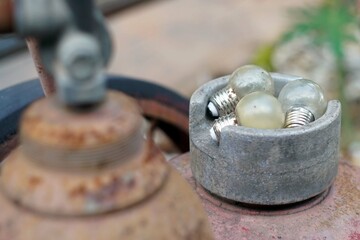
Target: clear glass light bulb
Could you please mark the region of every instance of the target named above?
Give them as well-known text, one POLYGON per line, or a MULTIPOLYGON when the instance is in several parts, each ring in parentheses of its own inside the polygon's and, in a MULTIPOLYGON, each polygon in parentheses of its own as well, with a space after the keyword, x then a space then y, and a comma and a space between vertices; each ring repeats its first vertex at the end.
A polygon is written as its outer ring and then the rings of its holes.
POLYGON ((239 68, 235 71, 233 73, 230 77, 229 82, 229 86, 235 93, 239 99, 250 93, 259 91, 267 93, 273 96, 274 92, 274 84, 273 80, 271 76, 268 72, 261 68, 257 66, 253 65, 246 65, 239 68))
POLYGON ((285 123, 285 127, 288 128, 296 127, 305 125, 321 117, 324 113, 327 107, 327 101, 324 95, 324 93, 320 86, 314 82, 310 80, 300 79, 287 83, 280 92, 278 98, 282 106, 283 110, 286 114, 285 123))
POLYGON ((236 107, 235 111, 237 122, 240 125, 247 127, 263 129, 275 129, 282 128, 284 124, 285 116, 283 112, 282 107, 279 101, 273 96, 267 93, 263 92, 254 92, 247 95, 240 100, 236 107))
POLYGON ((271 76, 268 72, 261 68, 257 66, 253 65, 246 65, 241 67, 234 71, 230 77, 228 85, 223 89, 214 94, 210 99, 208 106, 208 109, 212 116, 215 117, 227 115, 235 110, 236 105, 241 98, 248 94, 253 92, 260 91, 268 93, 274 95, 274 85, 273 80, 271 76))

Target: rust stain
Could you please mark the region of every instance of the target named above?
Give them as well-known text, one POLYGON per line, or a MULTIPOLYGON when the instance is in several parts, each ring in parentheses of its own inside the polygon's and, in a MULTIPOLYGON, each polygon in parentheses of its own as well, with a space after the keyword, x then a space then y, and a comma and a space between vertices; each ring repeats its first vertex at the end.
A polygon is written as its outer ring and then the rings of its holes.
POLYGON ((39 122, 34 121, 34 126, 23 117, 21 125, 22 147, 15 150, 4 163, 3 174, 0 175, 4 190, 0 193, 18 197, 16 205, 8 198, 0 195, 0 204, 1 208, 0 221, 1 230, 0 239, 22 240, 27 239, 48 239, 51 232, 61 234, 53 234, 52 239, 127 239, 132 240, 146 238, 150 239, 203 240, 213 239, 205 214, 195 193, 182 177, 169 166, 160 151, 156 149, 150 138, 142 142, 141 124, 143 120, 139 114, 134 112, 136 105, 131 103, 123 94, 113 91, 102 106, 102 110, 92 114, 76 114, 55 104, 51 96, 36 102, 24 113, 31 118, 39 117, 39 122), (41 155, 45 155, 43 164, 50 164, 57 152, 62 150, 59 163, 66 165, 68 159, 73 153, 78 154, 78 150, 95 151, 83 158, 87 161, 93 156, 92 160, 96 163, 107 158, 114 158, 114 164, 100 172, 82 165, 72 172, 73 165, 68 165, 69 170, 59 169, 56 164, 51 169, 35 163, 41 155), (113 136, 109 151, 107 143, 94 141, 92 145, 74 146, 81 137, 87 138, 94 133, 100 133, 100 139, 104 136, 113 136), (116 152, 112 147, 120 147, 131 146, 130 151, 134 148, 138 151, 123 162, 117 154, 103 154, 116 152), (43 183, 35 192, 28 186, 28 181, 35 185, 39 184, 39 178, 43 183), (5 227, 2 223, 15 219, 13 227, 5 227), (36 146, 33 155, 24 149, 36 146), (125 123, 114 119, 119 116, 124 116, 125 123), (132 136, 140 136, 138 141, 130 141, 132 136), (109 132, 108 126, 113 126, 115 131, 109 132), (38 201, 45 196, 50 201, 38 201), (67 220, 58 220, 65 215, 67 220), (37 154, 42 150, 47 154, 37 154), (13 237, 12 233, 20 234, 13 237), (98 148, 105 150, 99 152, 98 148), (64 133, 67 138, 62 138, 64 133))
POLYGON ((185 152, 189 151, 189 141, 188 137, 189 127, 189 118, 187 114, 188 110, 182 112, 178 110, 160 103, 157 101, 151 100, 145 99, 147 100, 138 100, 139 104, 143 110, 144 114, 155 119, 157 119, 175 126, 183 132, 185 136, 182 136, 178 139, 173 139, 176 144, 181 150, 181 151, 185 152))
POLYGON ((94 180, 94 184, 96 187, 97 188, 101 188, 103 184, 103 183, 100 178, 101 177, 96 177, 94 180))
POLYGON ((48 96, 53 93, 55 92, 55 83, 53 77, 44 69, 41 57, 40 56, 39 50, 39 46, 37 42, 34 38, 27 38, 26 41, 29 51, 33 59, 35 67, 36 67, 42 87, 45 95, 48 96))
POLYGON ((122 179, 118 178, 113 178, 111 183, 108 184, 103 186, 96 191, 87 193, 87 197, 92 199, 98 202, 102 202, 108 200, 109 200, 116 196, 117 192, 124 186, 122 179))
POLYGON ((334 184, 328 194, 321 195, 318 202, 314 201, 306 202, 302 206, 295 205, 293 210, 300 208, 301 211, 292 211, 291 214, 278 214, 285 213, 283 209, 272 210, 271 214, 266 214, 265 210, 256 215, 252 214, 252 209, 247 212, 244 211, 241 205, 225 201, 210 194, 197 184, 191 173, 189 153, 176 158, 169 160, 187 179, 200 196, 207 211, 217 239, 237 240, 238 239, 267 239, 271 237, 275 239, 292 239, 296 236, 302 239, 331 239, 360 240, 360 212, 360 191, 359 187, 360 177, 360 169, 350 165, 344 162, 340 162, 338 175, 334 184))
POLYGON ((13 31, 13 1, 11 0, 0 0, 0 33, 9 33, 13 31))
POLYGON ((333 226, 337 219, 345 214, 351 215, 355 213, 357 216, 359 213, 359 205, 357 199, 360 199, 360 192, 357 188, 357 183, 350 180, 353 176, 352 169, 351 165, 344 161, 342 161, 343 168, 340 169, 342 177, 337 177, 336 185, 342 187, 337 189, 338 193, 339 191, 338 197, 333 199, 334 206, 336 209, 336 211, 330 208, 328 209, 330 214, 326 221, 321 223, 325 226, 333 226), (351 189, 351 191, 348 190, 351 189))
POLYGON ((10 137, 9 138, 9 139, 0 145, 0 163, 4 160, 7 155, 8 157, 8 155, 11 151, 12 150, 18 145, 19 139, 17 135, 10 137))
POLYGON ((354 232, 350 234, 349 239, 350 240, 360 240, 360 233, 358 232, 354 232))
POLYGON ((120 139, 126 139, 136 133, 139 129, 142 120, 138 113, 138 107, 134 102, 129 103, 126 96, 120 95, 111 91, 108 95, 109 100, 91 111, 80 114, 63 108, 58 107, 55 99, 52 95, 47 99, 43 99, 34 103, 24 114, 22 128, 23 135, 31 139, 36 139, 36 141, 47 146, 52 146, 60 148, 77 149, 87 147, 92 147, 112 143, 120 139), (121 105, 125 108, 120 111, 116 109, 123 100, 127 103, 121 105), (46 111, 46 115, 42 114, 46 111), (125 111, 129 114, 124 114, 125 111), (124 119, 123 115, 127 117, 124 119), (68 124, 70 122, 73 124, 68 124))
POLYGON ((34 176, 33 176, 29 178, 29 186, 30 188, 34 188, 38 186, 38 185, 42 183, 42 179, 38 177, 34 176))
POLYGON ((86 187, 83 185, 79 185, 81 186, 78 186, 72 190, 71 190, 69 194, 71 198, 72 197, 76 197, 85 195, 87 191, 86 187))
POLYGON ((86 187, 84 183, 74 188, 69 192, 69 196, 74 198, 75 197, 83 197, 90 198, 99 202, 105 201, 115 197, 118 192, 123 192, 130 189, 134 188, 136 185, 136 181, 134 177, 126 177, 126 174, 125 177, 121 178, 117 176, 111 176, 110 182, 104 182, 101 178, 97 177, 93 179, 91 187, 86 187))
POLYGON ((130 189, 135 187, 136 183, 135 176, 134 178, 133 173, 127 173, 125 176, 124 174, 123 181, 127 189, 130 189))
POLYGON ((153 140, 152 139, 152 135, 150 134, 148 134, 147 138, 150 140, 146 142, 148 146, 146 148, 148 152, 145 159, 144 159, 143 163, 146 164, 147 164, 153 161, 154 160, 156 160, 158 155, 161 154, 159 150, 155 147, 155 144, 153 140))
MULTIPOLYGON (((151 100, 138 100, 139 104, 143 110, 146 115, 156 117, 156 118, 172 124, 178 127, 184 131, 184 132, 188 132, 189 128, 189 123, 188 114, 182 113, 177 110, 176 110, 165 105, 160 105, 157 101, 151 100)), ((185 113, 189 110, 184 110, 185 113)))
MULTIPOLYGON (((48 202, 39 202, 25 206, 35 210, 34 215, 14 204, 8 204, 8 198, 0 197, 0 206, 3 206, 0 218, 1 231, 5 231, 6 236, 14 232, 22 233, 21 237, 10 237, 5 239, 19 240, 24 239, 48 239, 50 231, 64 233, 55 235, 53 239, 63 239, 65 234, 67 239, 127 239, 132 240, 146 238, 152 239, 201 240, 209 240, 213 238, 203 210, 200 201, 196 199, 196 195, 176 171, 169 167, 165 167, 169 170, 163 183, 161 178, 151 179, 148 172, 137 171, 133 173, 128 170, 120 171, 99 172, 99 176, 92 171, 88 176, 86 171, 80 173, 76 178, 72 179, 78 172, 61 171, 56 174, 46 173, 43 182, 53 184, 51 190, 45 186, 39 191, 32 191, 28 194, 23 194, 24 200, 28 195, 30 199, 39 199, 39 193, 43 195, 56 189, 56 195, 51 202, 51 206, 56 206, 55 211, 48 207, 48 202), (8 219, 16 219, 14 231, 3 225, 8 219), (66 195, 71 188, 73 196, 79 196, 81 199, 72 199, 61 194, 67 189, 66 195), (89 191, 96 184, 100 184, 107 183, 98 191, 89 191), (59 221, 58 216, 68 216, 69 221, 59 221), (135 191, 129 191, 118 192, 135 185, 135 191), (153 195, 144 194, 144 190, 152 191, 153 195), (77 182, 76 187, 68 188, 74 184, 73 180, 77 182), (157 186, 145 186, 149 182, 157 186), (101 231, 95 227, 94 226, 101 226, 101 231), (90 216, 85 218, 77 216, 90 216), (55 216, 50 218, 48 214, 55 216)), ((21 179, 28 179, 33 171, 48 171, 48 168, 43 168, 37 164, 25 164, 21 165, 21 161, 10 159, 6 164, 17 162, 13 167, 14 173, 21 168, 26 177, 21 179)), ((153 171, 164 168, 159 162, 154 162, 154 165, 144 166, 135 160, 136 167, 153 171)), ((157 175, 165 173, 161 171, 157 175)), ((120 168, 125 166, 120 164, 120 168)))

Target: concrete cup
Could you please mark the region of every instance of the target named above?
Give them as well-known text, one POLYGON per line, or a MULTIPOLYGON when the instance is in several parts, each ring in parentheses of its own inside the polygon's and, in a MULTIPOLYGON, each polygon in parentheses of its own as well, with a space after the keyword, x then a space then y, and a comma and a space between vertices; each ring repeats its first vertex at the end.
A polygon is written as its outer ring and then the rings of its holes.
MULTIPOLYGON (((338 100, 330 100, 324 115, 315 121, 305 126, 291 129, 257 129, 238 126, 229 126, 222 129, 220 142, 218 143, 211 138, 209 131, 214 121, 207 113, 207 106, 210 96, 227 85, 229 76, 225 76, 209 82, 198 89, 192 96, 190 103, 190 145, 191 167, 194 177, 208 191, 223 198, 238 202, 257 205, 283 205, 302 201, 316 196, 327 190, 333 182, 336 176, 338 167, 341 117, 341 106, 338 100)), ((276 73, 272 73, 275 85, 276 97, 287 82, 302 78, 276 73)))

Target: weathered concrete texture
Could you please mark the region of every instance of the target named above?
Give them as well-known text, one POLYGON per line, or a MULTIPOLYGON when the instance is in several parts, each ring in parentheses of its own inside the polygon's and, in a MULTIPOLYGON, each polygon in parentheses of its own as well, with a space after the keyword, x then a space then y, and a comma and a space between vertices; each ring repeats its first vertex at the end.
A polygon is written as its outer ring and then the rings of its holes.
POLYGON ((338 174, 334 183, 327 195, 322 195, 317 198, 298 204, 291 205, 286 207, 255 209, 239 204, 234 204, 215 197, 198 184, 192 175, 190 167, 190 157, 188 153, 170 161, 190 183, 201 198, 204 206, 207 212, 215 235, 215 239, 220 240, 292 240, 298 239, 307 240, 360 240, 360 168, 350 165, 344 161, 340 162, 338 174))
MULTIPOLYGON (((239 126, 229 126, 222 129, 221 140, 219 144, 210 137, 209 130, 212 126, 213 120, 205 114, 209 96, 226 85, 228 78, 224 77, 205 84, 192 95, 190 106, 190 144, 191 166, 194 176, 201 185, 211 192, 225 198, 244 203, 264 205, 277 205, 298 202, 314 196, 324 191, 332 184, 337 172, 339 153, 339 142, 341 109, 339 101, 329 101, 326 113, 322 117, 306 126, 290 129, 261 130, 239 126)), ((297 79, 285 75, 273 74, 278 91, 287 80, 297 79)))

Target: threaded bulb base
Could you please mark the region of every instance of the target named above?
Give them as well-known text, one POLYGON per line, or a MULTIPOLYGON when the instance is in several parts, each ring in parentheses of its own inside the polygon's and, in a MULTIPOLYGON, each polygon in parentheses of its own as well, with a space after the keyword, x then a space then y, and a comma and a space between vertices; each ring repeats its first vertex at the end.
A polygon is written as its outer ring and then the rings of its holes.
POLYGON ((227 126, 233 126, 237 125, 237 122, 236 117, 234 113, 230 113, 230 114, 221 117, 215 120, 215 121, 212 128, 210 129, 210 133, 213 139, 217 141, 220 141, 220 135, 223 128, 227 126))
POLYGON ((228 87, 225 88, 217 92, 211 97, 209 101, 215 106, 216 110, 215 113, 213 110, 209 109, 214 117, 221 117, 229 114, 233 112, 235 112, 234 111, 239 100, 232 88, 228 87))
POLYGON ((313 114, 308 110, 306 108, 300 107, 295 107, 291 109, 286 113, 285 123, 284 127, 287 128, 293 128, 302 126, 306 125, 315 120, 315 118, 313 114))

